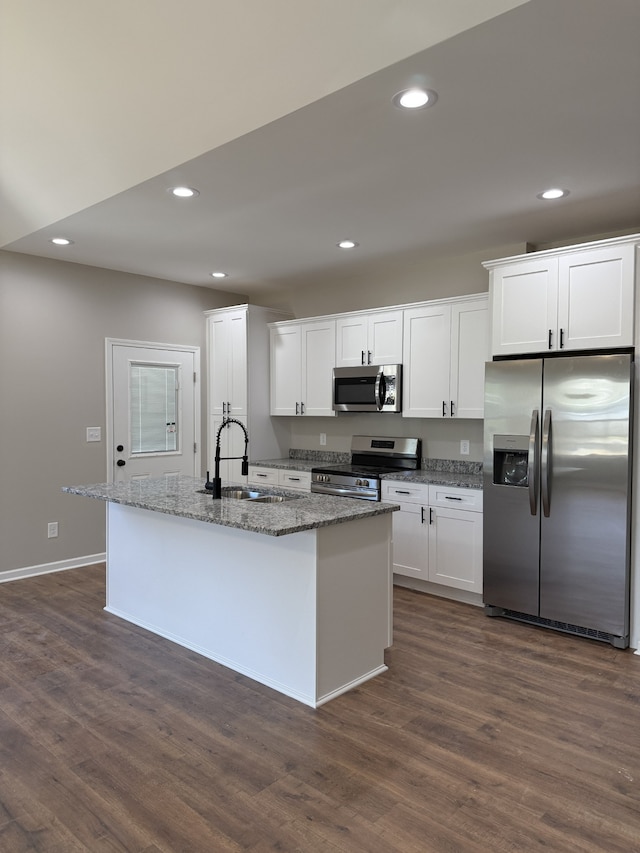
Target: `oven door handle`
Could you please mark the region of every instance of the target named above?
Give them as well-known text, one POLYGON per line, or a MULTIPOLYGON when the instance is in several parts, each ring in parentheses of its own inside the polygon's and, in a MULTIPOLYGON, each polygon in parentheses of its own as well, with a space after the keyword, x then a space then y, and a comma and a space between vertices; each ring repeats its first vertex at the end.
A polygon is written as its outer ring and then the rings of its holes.
POLYGON ((386 394, 386 385, 382 366, 381 366, 376 376, 375 387, 375 400, 377 411, 382 411, 386 394))
POLYGON ((339 496, 351 497, 359 499, 374 500, 378 500, 378 493, 376 489, 371 489, 367 491, 356 490, 348 486, 342 487, 331 484, 325 486, 324 484, 312 483, 311 488, 311 493, 318 493, 339 496))

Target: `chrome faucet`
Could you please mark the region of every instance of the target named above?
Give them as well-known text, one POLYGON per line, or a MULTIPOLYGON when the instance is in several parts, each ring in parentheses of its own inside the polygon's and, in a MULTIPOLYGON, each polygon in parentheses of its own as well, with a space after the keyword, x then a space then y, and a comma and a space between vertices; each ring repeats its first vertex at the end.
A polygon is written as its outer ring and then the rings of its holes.
POLYGON ((214 477, 212 481, 209 480, 209 472, 207 472, 207 482, 205 487, 212 492, 212 499, 221 499, 220 461, 231 459, 242 459, 241 476, 248 476, 248 447, 249 439, 247 430, 244 424, 240 421, 234 418, 228 418, 223 420, 217 432, 215 454, 215 464, 214 477), (237 424, 242 428, 245 438, 244 456, 240 457, 220 457, 220 437, 223 429, 230 426, 232 424, 237 424))

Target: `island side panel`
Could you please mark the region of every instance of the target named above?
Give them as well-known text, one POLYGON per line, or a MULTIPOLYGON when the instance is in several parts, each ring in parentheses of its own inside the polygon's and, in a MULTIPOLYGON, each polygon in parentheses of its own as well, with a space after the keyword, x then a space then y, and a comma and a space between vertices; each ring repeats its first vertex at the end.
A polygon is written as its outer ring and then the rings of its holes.
POLYGON ((385 671, 384 650, 390 644, 392 600, 391 565, 391 513, 318 529, 317 617, 318 681, 317 687, 318 705, 385 671))
POLYGON ((110 503, 108 521, 107 610, 314 707, 316 703, 316 530, 284 536, 272 537, 171 515, 110 503))

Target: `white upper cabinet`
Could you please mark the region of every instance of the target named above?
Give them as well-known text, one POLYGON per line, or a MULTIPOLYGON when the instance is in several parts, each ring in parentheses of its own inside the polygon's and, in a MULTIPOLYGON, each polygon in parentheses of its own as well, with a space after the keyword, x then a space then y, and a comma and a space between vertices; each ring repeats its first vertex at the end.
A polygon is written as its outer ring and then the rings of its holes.
POLYGON ((492 301, 492 355, 539 353, 548 351, 600 349, 633 346, 635 255, 639 235, 629 238, 622 238, 484 263, 490 271, 490 290, 492 301))
POLYGON ((480 294, 471 298, 437 301, 406 309, 404 313, 403 392, 403 416, 429 418, 483 418, 484 365, 488 357, 488 327, 487 294, 480 294))
POLYGON ((385 311, 365 312, 338 316, 336 322, 336 366, 342 367, 372 364, 376 365, 400 363, 402 359, 403 335, 403 310, 383 310, 385 311))
POLYGON ((335 361, 335 333, 336 323, 334 319, 320 319, 307 322, 281 323, 273 324, 270 329, 271 374, 271 403, 270 410, 272 415, 325 416, 335 416, 332 406, 332 373, 335 361))
POLYGON ((209 375, 209 411, 212 415, 240 417, 247 414, 247 309, 242 306, 228 310, 220 310, 207 316, 207 340, 209 375))

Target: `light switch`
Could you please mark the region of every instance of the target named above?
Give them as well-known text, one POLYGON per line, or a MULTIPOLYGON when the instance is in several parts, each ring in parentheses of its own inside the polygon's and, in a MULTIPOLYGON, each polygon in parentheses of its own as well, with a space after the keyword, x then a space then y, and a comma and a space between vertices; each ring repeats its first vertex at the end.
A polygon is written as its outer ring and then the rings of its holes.
POLYGON ((86 442, 97 442, 101 441, 101 427, 87 427, 86 430, 86 442))

